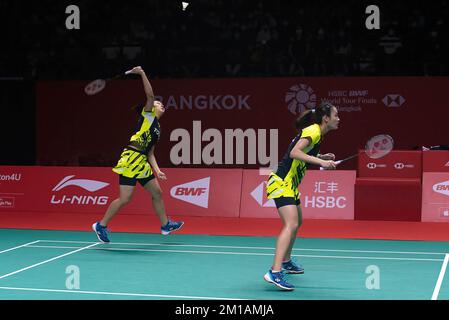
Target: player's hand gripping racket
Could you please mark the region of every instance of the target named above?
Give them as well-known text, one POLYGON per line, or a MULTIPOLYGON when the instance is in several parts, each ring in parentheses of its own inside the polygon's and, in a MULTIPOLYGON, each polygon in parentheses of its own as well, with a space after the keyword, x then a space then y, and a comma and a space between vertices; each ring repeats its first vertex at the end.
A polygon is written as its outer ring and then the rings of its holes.
MULTIPOLYGON (((373 137, 368 140, 365 146, 365 152, 368 157, 372 159, 377 159, 381 158, 385 156, 393 150, 394 144, 393 138, 390 135, 382 134, 381 135, 377 135, 373 137)), ((335 161, 337 165, 345 162, 358 156, 358 153, 351 156, 341 160, 335 161)))

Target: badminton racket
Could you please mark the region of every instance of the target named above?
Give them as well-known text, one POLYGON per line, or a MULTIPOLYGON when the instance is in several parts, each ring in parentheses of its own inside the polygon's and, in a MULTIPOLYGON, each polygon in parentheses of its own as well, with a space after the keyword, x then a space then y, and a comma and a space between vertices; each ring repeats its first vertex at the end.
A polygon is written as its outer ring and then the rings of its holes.
POLYGON ((95 95, 99 93, 104 90, 108 82, 118 79, 130 73, 130 71, 126 71, 125 73, 121 73, 106 79, 97 79, 90 82, 85 86, 84 91, 86 94, 90 96, 95 95))
MULTIPOLYGON (((389 135, 385 134, 381 134, 373 137, 369 139, 365 145, 365 153, 369 158, 373 159, 377 159, 381 158, 385 156, 392 151, 394 146, 394 142, 393 138, 389 135)), ((335 161, 337 165, 338 164, 345 162, 358 156, 358 153, 351 156, 341 160, 335 161)))
MULTIPOLYGON (((381 158, 385 156, 393 150, 394 144, 393 138, 389 135, 385 134, 381 134, 373 137, 368 140, 365 145, 365 153, 369 158, 373 159, 377 159, 381 158)), ((358 153, 345 158, 334 162, 338 165, 354 158, 358 156, 358 153)))

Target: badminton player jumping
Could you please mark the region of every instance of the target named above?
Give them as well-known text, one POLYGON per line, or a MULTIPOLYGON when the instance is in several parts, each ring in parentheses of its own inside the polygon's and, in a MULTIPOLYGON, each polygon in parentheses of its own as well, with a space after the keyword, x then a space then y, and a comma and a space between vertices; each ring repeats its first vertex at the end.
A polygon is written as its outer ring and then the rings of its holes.
POLYGON ((270 174, 267 184, 267 197, 274 200, 283 224, 282 230, 277 240, 274 261, 272 267, 264 276, 265 280, 285 290, 294 290, 294 286, 285 280, 284 273, 300 274, 304 273, 304 269, 291 260, 291 254, 302 219, 298 187, 305 174, 308 164, 318 165, 326 169, 336 169, 335 155, 330 153, 323 155, 318 154, 322 137, 330 131, 338 129, 339 120, 337 108, 329 103, 325 102, 313 110, 305 110, 296 121, 296 128, 301 131, 293 140, 289 146, 288 150, 278 165, 277 171, 270 174))
POLYGON ((145 73, 141 67, 136 67, 126 73, 136 74, 141 76, 147 100, 145 105, 143 106, 137 128, 128 145, 123 151, 117 165, 112 170, 119 175, 120 196, 110 204, 102 220, 99 222, 94 223, 92 227, 100 241, 104 243, 109 243, 107 225, 118 211, 131 200, 137 181, 151 194, 153 206, 161 223, 161 234, 167 235, 174 231, 178 230, 183 226, 184 222, 175 222, 168 219, 166 214, 160 186, 152 170, 162 180, 166 180, 166 175, 159 169, 154 152, 154 148, 160 137, 160 125, 159 121, 165 112, 165 109, 161 102, 155 100, 152 87, 145 73))

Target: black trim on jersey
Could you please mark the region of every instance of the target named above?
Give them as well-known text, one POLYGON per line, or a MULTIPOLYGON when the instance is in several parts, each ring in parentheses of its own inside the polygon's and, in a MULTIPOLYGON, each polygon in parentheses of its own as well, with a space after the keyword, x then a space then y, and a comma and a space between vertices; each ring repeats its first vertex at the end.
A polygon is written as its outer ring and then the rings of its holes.
MULTIPOLYGON (((290 156, 291 151, 300 139, 303 132, 300 132, 292 141, 289 146, 287 151, 282 159, 279 163, 277 168, 276 175, 283 179, 285 178, 290 170, 293 160, 290 156)), ((321 140, 321 136, 319 142, 306 154, 316 157, 319 153, 321 140)), ((300 164, 297 169, 299 173, 303 172, 305 168, 300 164)), ((311 164, 305 163, 305 167, 308 168, 311 164)), ((311 141, 310 137, 303 137, 309 140, 311 144, 311 141)), ((296 181, 299 186, 300 181, 296 181)), ((302 179, 302 177, 299 178, 302 179)))
POLYGON ((139 131, 140 131, 141 128, 143 124, 145 117, 140 114, 138 121, 134 130, 134 131, 133 135, 134 134, 139 131))
POLYGON ((282 159, 279 163, 277 168, 276 175, 283 179, 286 177, 291 167, 293 160, 290 156, 290 154, 293 148, 299 140, 301 136, 302 132, 301 132, 293 139, 288 148, 282 159))
POLYGON ((149 129, 149 134, 151 135, 151 139, 145 151, 146 151, 147 154, 155 144, 156 145, 159 140, 161 132, 161 127, 159 121, 157 117, 155 117, 152 124, 149 129), (155 128, 159 131, 159 137, 157 134, 153 134, 153 132, 155 128))

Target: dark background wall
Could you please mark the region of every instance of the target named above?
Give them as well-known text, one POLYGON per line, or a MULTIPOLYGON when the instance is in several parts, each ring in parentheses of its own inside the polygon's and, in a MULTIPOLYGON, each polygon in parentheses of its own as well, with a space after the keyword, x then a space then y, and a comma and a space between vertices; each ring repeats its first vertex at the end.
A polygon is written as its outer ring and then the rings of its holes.
POLYGON ((372 2, 353 0, 333 2, 323 0, 307 1, 235 1, 231 0, 191 1, 187 10, 182 12, 180 1, 94 1, 90 0, 68 1, 47 0, 43 1, 0 0, 1 45, 0 56, 1 149, 0 164, 35 164, 35 84, 42 80, 86 80, 107 77, 135 65, 142 65, 152 79, 233 78, 243 77, 404 76, 448 76, 449 26, 449 5, 447 0, 423 1, 388 1, 377 3, 381 12, 381 30, 369 30, 365 29, 365 8, 372 2), (81 12, 81 30, 67 30, 65 26, 65 8, 72 3, 78 5, 81 12))

